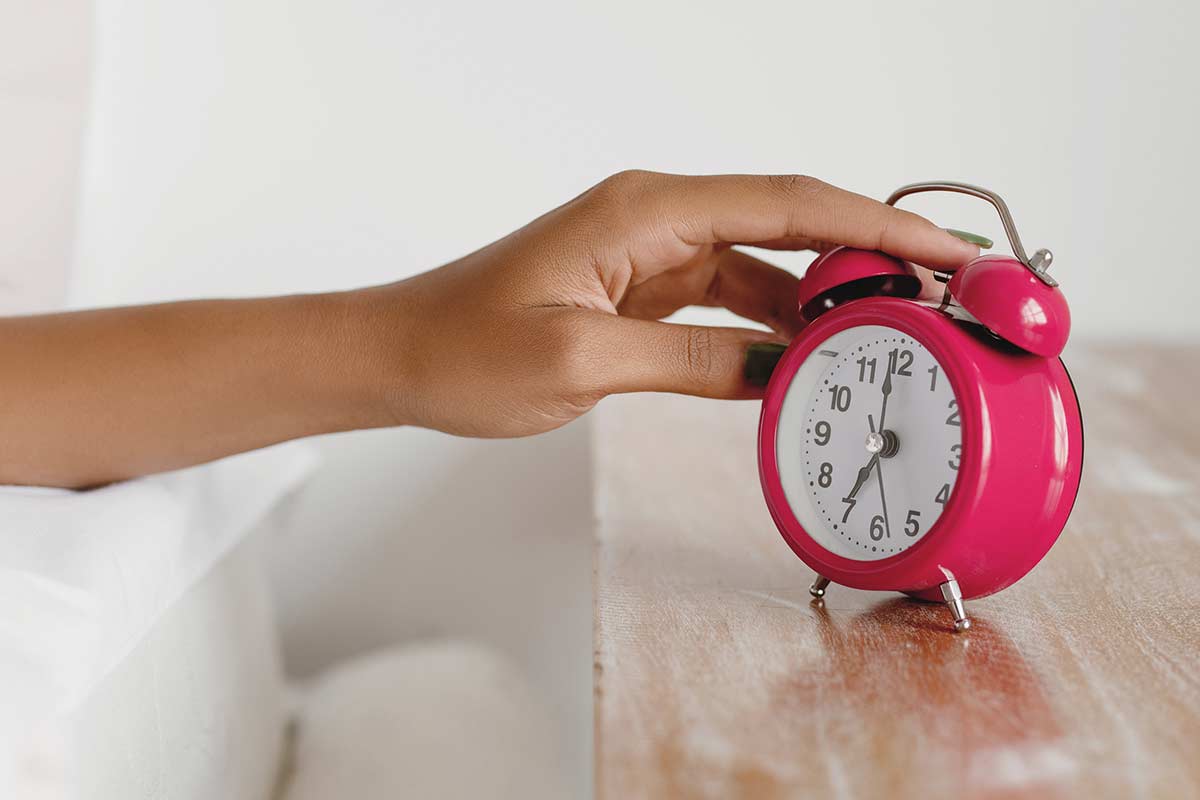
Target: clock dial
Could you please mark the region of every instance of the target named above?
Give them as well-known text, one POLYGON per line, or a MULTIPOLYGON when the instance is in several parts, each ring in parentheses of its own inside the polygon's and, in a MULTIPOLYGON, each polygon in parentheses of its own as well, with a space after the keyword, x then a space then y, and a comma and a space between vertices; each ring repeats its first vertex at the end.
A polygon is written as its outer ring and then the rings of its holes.
POLYGON ((916 338, 886 326, 861 326, 837 333, 817 347, 794 377, 783 404, 777 441, 778 463, 786 497, 807 532, 830 551, 855 560, 878 560, 898 554, 920 540, 938 520, 954 489, 962 455, 961 423, 956 396, 942 366, 916 338))

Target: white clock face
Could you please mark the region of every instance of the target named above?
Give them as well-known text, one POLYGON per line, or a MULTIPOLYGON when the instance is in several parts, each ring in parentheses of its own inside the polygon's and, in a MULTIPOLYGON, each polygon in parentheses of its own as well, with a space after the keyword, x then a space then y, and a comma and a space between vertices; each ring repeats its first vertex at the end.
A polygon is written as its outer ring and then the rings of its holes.
POLYGON ((916 543, 935 525, 954 489, 962 454, 961 425, 956 397, 942 366, 916 338, 886 326, 861 326, 839 332, 818 345, 793 378, 782 405, 776 441, 776 456, 784 493, 799 522, 817 542, 835 554, 857 560, 877 560, 896 555, 916 543))

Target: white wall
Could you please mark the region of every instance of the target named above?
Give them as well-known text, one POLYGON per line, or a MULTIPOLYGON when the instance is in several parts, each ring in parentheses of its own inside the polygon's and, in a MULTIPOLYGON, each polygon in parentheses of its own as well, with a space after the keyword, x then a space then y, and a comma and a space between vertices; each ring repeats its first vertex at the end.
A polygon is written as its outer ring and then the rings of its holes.
MULTIPOLYGON (((100 0, 94 114, 89 142, 75 301, 84 304, 204 295, 315 290, 391 280, 443 263, 514 228, 611 172, 631 166, 686 172, 747 171, 807 172, 877 197, 915 178, 959 178, 988 185, 1007 197, 1029 248, 1050 247, 1081 336, 1199 336, 1190 242, 1200 162, 1194 154, 1200 57, 1192 39, 1200 17, 1197 3, 617 2, 397 3, 384 0, 213 0, 206 3, 100 0)), ((400 637, 452 632, 484 635, 525 660, 563 709, 576 759, 586 759, 590 700, 590 571, 587 430, 576 425, 551 437, 525 442, 469 442, 411 430, 357 434, 324 440, 328 462, 277 568, 291 667, 306 674, 347 653, 400 637), (558 647, 562 663, 544 659, 558 647)), ((999 234, 986 205, 957 198, 912 201, 944 224, 999 234)), ((807 256, 784 256, 781 262, 800 268, 807 256)))
MULTIPOLYGON (((981 182, 1005 194, 1030 245, 1052 247, 1081 335, 1195 335, 1200 328, 1186 254, 1200 161, 1194 154, 1200 57, 1192 39, 1200 18, 1197 3, 788 3, 609 2, 585 9, 561 2, 414 3, 257 0, 198 3, 102 0, 98 117, 90 153, 90 188, 80 297, 105 301, 202 293, 313 289, 388 279, 439 263, 505 232, 613 170, 632 165, 679 171, 804 171, 876 196, 914 178, 951 177, 981 182), (1147 278, 1155 281, 1155 300, 1138 302, 1147 278)), ((957 197, 940 221, 998 232, 983 203, 957 197)), ((914 198, 913 208, 937 208, 914 198)))
POLYGON ((90 82, 91 0, 47 0, 31 3, 14 0, 0 0, 0 314, 33 312, 57 308, 64 300, 76 224, 81 139, 90 82))

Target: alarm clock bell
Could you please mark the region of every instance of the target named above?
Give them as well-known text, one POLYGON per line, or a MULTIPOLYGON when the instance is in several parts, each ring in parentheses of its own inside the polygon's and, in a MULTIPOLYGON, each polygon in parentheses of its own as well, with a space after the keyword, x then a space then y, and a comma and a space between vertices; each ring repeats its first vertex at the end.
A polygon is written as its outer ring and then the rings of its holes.
POLYGON ((912 265, 879 251, 867 251, 843 246, 832 249, 818 257, 809 267, 799 282, 799 299, 801 314, 810 323, 823 313, 847 301, 872 296, 892 296, 914 298, 920 294, 921 281, 912 265))
POLYGON ((887 199, 887 205, 895 205, 901 198, 918 193, 941 191, 963 194, 985 200, 995 208, 1001 218, 1013 255, 984 255, 956 270, 947 282, 947 293, 980 324, 999 338, 1025 351, 1047 358, 1056 357, 1061 353, 1069 336, 1070 315, 1066 300, 1053 277, 1047 273, 1054 257, 1048 249, 1039 249, 1031 257, 1027 256, 1010 211, 1002 198, 990 190, 969 184, 945 181, 913 183, 898 189, 887 199))
MULTIPOLYGON (((1051 251, 1041 248, 1028 258, 1004 200, 989 190, 969 184, 941 181, 912 184, 896 190, 887 201, 890 206, 907 195, 932 191, 948 191, 986 199, 998 210, 1014 255, 982 255, 952 273, 938 273, 938 280, 947 285, 948 298, 965 311, 969 320, 978 323, 999 338, 1023 350, 1047 358, 1061 354, 1070 332, 1070 315, 1067 303, 1055 280, 1047 273, 1053 259, 1051 251)), ((824 313, 848 301, 877 295, 917 299, 922 285, 915 266, 881 252, 839 246, 817 257, 800 281, 799 298, 801 314, 810 323, 824 313)))

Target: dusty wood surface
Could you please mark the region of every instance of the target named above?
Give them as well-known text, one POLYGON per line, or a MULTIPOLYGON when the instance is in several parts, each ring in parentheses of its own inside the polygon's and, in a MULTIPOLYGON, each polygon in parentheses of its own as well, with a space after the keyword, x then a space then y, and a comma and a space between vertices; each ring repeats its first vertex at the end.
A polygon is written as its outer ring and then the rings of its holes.
POLYGON ((963 636, 948 634, 945 608, 833 586, 822 608, 810 604, 806 589, 813 576, 778 536, 761 499, 755 464, 756 405, 642 395, 605 401, 596 428, 599 527, 596 560, 596 779, 599 798, 981 797, 1200 798, 1200 347, 1074 348, 1066 359, 1080 390, 1086 431, 1086 458, 1082 494, 1062 538, 1037 570, 1006 592, 968 604, 976 626, 963 636))

